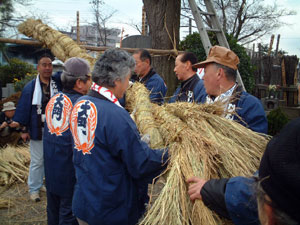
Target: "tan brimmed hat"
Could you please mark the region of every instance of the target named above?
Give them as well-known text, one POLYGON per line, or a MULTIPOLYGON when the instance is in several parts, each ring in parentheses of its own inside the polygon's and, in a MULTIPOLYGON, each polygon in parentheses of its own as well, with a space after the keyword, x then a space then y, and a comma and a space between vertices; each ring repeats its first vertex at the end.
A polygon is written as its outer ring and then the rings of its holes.
POLYGON ((9 101, 9 102, 4 103, 3 106, 2 112, 13 110, 17 109, 16 108, 14 102, 9 101))
POLYGON ((224 47, 218 46, 212 46, 210 50, 207 59, 204 61, 194 64, 193 67, 198 68, 202 68, 206 66, 206 64, 214 62, 222 65, 226 66, 235 70, 237 70, 237 66, 239 63, 240 62, 238 56, 232 51, 231 50, 224 47))

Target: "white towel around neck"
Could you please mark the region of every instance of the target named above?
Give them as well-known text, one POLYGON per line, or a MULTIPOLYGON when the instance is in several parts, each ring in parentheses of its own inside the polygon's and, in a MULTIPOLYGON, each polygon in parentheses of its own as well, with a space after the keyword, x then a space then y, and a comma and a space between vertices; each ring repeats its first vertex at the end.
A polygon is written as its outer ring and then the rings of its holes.
MULTIPOLYGON (((38 74, 36 79, 34 91, 32 101, 32 105, 42 105, 42 91, 39 77, 40 75, 38 74)), ((58 92, 57 89, 56 84, 50 77, 50 96, 52 97, 58 92)))

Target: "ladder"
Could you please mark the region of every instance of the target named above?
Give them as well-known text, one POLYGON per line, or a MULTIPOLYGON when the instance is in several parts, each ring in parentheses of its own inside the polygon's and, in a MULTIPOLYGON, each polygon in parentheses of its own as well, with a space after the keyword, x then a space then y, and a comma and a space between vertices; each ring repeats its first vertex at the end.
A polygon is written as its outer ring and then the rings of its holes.
MULTIPOLYGON (((223 31, 222 27, 216 15, 216 12, 213 5, 211 0, 204 0, 205 5, 208 12, 200 11, 195 2, 195 0, 188 0, 194 18, 201 38, 202 43, 204 47, 207 56, 209 53, 209 51, 212 46, 209 37, 207 33, 209 31, 215 32, 220 46, 226 47, 226 48, 230 49, 230 48, 225 35, 223 31), (206 28, 203 21, 201 15, 205 15, 210 17, 211 22, 213 28, 206 28)), ((239 86, 245 91, 245 88, 239 72, 238 70, 237 73, 237 81, 239 86)))

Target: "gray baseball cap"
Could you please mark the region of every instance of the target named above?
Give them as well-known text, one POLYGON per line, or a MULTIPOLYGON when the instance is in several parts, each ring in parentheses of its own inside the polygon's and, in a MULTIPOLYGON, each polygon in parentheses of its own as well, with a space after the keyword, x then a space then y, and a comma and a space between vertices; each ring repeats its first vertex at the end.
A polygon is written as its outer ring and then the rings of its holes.
POLYGON ((64 69, 63 74, 64 72, 66 76, 79 77, 77 78, 84 76, 90 76, 90 67, 88 62, 84 59, 77 57, 72 57, 65 61, 64 65, 64 69))

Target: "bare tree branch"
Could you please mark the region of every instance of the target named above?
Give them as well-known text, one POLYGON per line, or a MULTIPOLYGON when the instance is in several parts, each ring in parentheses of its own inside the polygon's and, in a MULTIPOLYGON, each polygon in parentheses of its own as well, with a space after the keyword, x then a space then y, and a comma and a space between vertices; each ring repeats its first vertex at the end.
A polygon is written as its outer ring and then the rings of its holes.
MULTIPOLYGON (((273 4, 266 4, 264 0, 213 0, 214 5, 218 15, 219 15, 220 21, 223 26, 223 30, 234 37, 238 40, 242 42, 250 43, 249 40, 254 40, 267 34, 284 25, 288 25, 288 23, 281 21, 282 17, 296 15, 295 11, 284 8, 276 4, 275 0, 273 4)), ((186 9, 189 6, 186 0, 182 0, 182 5, 185 7, 185 15, 187 16, 191 15, 190 10, 186 9)), ((198 0, 198 6, 203 8, 204 4, 204 0, 198 0)), ((205 17, 205 23, 211 28, 211 24, 209 20, 209 17, 205 17)))
POLYGON ((93 0, 89 3, 91 4, 92 11, 94 15, 94 20, 95 22, 91 24, 94 25, 95 25, 97 30, 97 34, 99 35, 100 41, 100 45, 107 46, 107 40, 108 36, 112 34, 113 32, 112 30, 107 28, 107 23, 113 16, 117 11, 118 10, 114 10, 112 11, 105 9, 104 11, 104 1, 100 0, 93 0), (104 12, 105 10, 105 14, 104 12))

